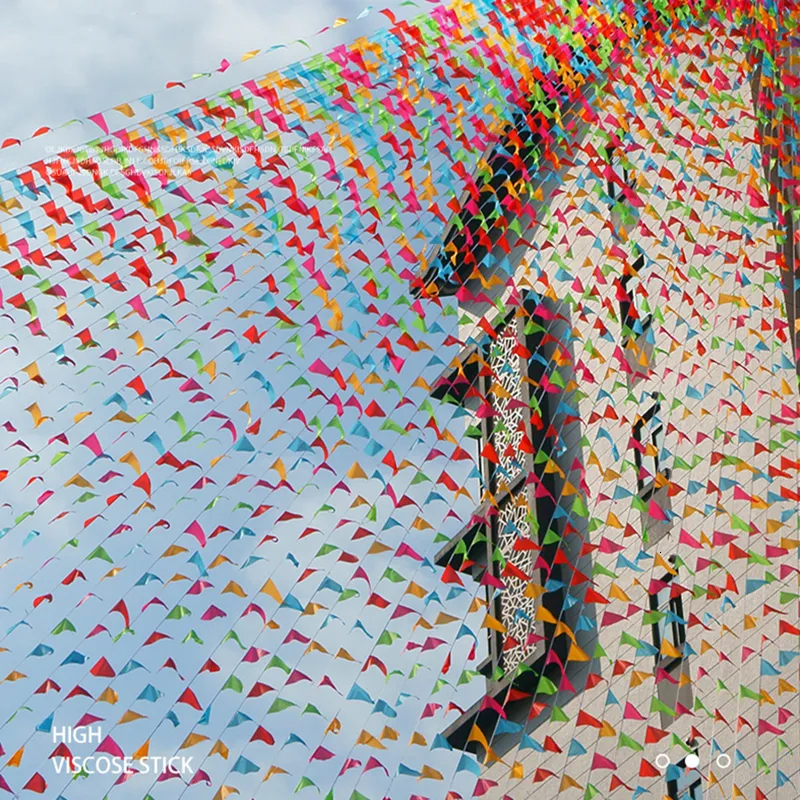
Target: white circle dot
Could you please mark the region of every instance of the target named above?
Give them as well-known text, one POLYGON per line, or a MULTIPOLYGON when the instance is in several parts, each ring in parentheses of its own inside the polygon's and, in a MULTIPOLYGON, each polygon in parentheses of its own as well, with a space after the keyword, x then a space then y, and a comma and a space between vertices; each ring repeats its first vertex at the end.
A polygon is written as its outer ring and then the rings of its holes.
POLYGON ((700 762, 699 758, 696 754, 692 753, 687 755, 685 759, 685 764, 688 769, 695 769, 699 766, 700 762))

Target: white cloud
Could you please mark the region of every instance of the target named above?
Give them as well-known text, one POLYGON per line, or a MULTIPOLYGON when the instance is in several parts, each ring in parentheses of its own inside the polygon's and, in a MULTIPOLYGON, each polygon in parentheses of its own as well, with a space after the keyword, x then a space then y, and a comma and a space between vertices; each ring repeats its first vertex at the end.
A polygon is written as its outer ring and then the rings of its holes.
MULTIPOLYGON (((383 0, 364 19, 356 20, 370 0, 308 0, 302 3, 281 3, 247 0, 140 0, 135 9, 119 0, 72 0, 68 3, 55 3, 50 0, 5 0, 0 31, 0 72, 3 76, 4 103, 0 112, 0 141, 10 137, 25 139, 41 126, 56 128, 71 119, 83 119, 94 113, 157 91, 156 112, 181 105, 375 30, 388 24, 377 9, 391 7, 399 17, 408 18, 424 10, 423 6, 400 6, 399 0, 383 0), (187 89, 164 90, 167 81, 185 81, 194 73, 215 71, 223 58, 230 60, 230 70, 186 85, 187 89), (300 37, 310 42, 311 51, 299 44, 241 63, 242 53, 291 42, 300 37), (340 16, 351 22, 317 37, 316 33, 340 16)), ((86 128, 76 125, 15 147, 0 151, 0 170, 42 157, 45 146, 67 146, 95 136, 99 131, 90 124, 86 128)), ((123 127, 124 118, 115 114, 116 126, 123 127)))

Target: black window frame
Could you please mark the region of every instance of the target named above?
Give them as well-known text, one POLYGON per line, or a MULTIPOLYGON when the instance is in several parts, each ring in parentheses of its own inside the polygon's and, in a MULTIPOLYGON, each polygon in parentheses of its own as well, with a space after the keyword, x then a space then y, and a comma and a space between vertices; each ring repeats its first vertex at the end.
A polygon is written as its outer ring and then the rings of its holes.
POLYGON ((653 315, 649 314, 644 317, 638 311, 635 296, 635 289, 628 288, 632 281, 641 279, 640 271, 645 267, 645 254, 640 251, 638 256, 634 262, 631 271, 624 274, 619 280, 620 287, 626 298, 619 300, 620 320, 621 331, 625 340, 632 338, 638 338, 643 335, 652 327, 653 315), (634 328, 637 319, 641 327, 641 332, 636 332, 634 328), (631 315, 631 310, 635 311, 635 316, 631 315))
MULTIPOLYGON (((697 779, 679 793, 678 780, 667 780, 667 796, 672 800, 703 800, 703 795, 702 776, 698 774, 697 779), (698 793, 694 793, 697 789, 698 793)), ((685 757, 676 766, 681 769, 686 770, 685 757)), ((695 756, 699 757, 699 747, 695 744, 692 748, 695 756)), ((692 747, 692 741, 688 742, 692 747)))
MULTIPOLYGON (((659 627, 659 621, 651 623, 653 644, 657 651, 655 658, 655 665, 671 672, 682 664, 684 660, 683 649, 686 642, 686 625, 673 620, 667 620, 666 624, 671 625, 672 643, 683 654, 679 657, 674 657, 665 662, 668 657, 662 656, 660 652, 662 639, 659 627)), ((683 607, 682 598, 680 592, 673 597, 672 584, 675 576, 667 572, 659 581, 667 585, 653 593, 649 593, 649 607, 651 612, 670 612, 683 620, 683 607), (663 603, 659 603, 659 594, 669 589, 670 595, 665 608, 663 603)))
MULTIPOLYGON (((646 456, 653 459, 654 464, 653 477, 648 481, 641 475, 645 457, 638 448, 634 448, 634 459, 636 470, 636 476, 638 492, 641 500, 649 500, 656 491, 656 476, 660 474, 669 480, 672 472, 667 468, 661 470, 660 454, 658 438, 664 431, 664 423, 659 420, 657 426, 649 431, 649 438, 657 452, 655 456, 646 456)), ((654 397, 655 402, 644 414, 639 416, 633 427, 633 439, 642 445, 642 432, 658 413, 661 407, 661 402, 654 397)))
MULTIPOLYGON (((620 188, 618 192, 617 182, 612 179, 612 175, 615 174, 615 154, 618 149, 616 145, 609 145, 605 147, 607 191, 609 199, 609 205, 612 209, 617 203, 625 202, 625 192, 620 188)), ((630 189, 634 190, 636 186, 636 179, 630 175, 630 172, 627 166, 622 165, 622 183, 630 189)))
MULTIPOLYGON (((561 75, 557 71, 539 83, 540 95, 532 94, 517 109, 485 156, 485 161, 493 171, 491 177, 478 176, 472 191, 466 190, 459 199, 460 210, 448 225, 441 243, 432 253, 432 261, 410 291, 415 297, 435 287, 436 296, 453 296, 469 281, 486 256, 495 248, 506 226, 495 224, 496 209, 505 220, 511 219, 508 211, 500 211, 498 196, 506 192, 506 181, 517 182, 525 176, 517 165, 521 162, 529 178, 522 186, 531 193, 549 176, 549 169, 540 170, 547 147, 544 134, 547 117, 560 110, 563 115, 576 104, 561 75), (474 214, 464 207, 470 196, 478 206, 480 214, 474 214), (488 221, 484 237, 478 236, 484 220, 488 221), (518 139, 521 146, 513 142, 518 139)), ((567 44, 570 55, 569 64, 563 66, 565 71, 574 70, 573 60, 585 65, 587 56, 567 44)), ((595 51, 598 45, 591 41, 586 48, 595 51)))
MULTIPOLYGON (((524 300, 524 314, 515 308, 494 321, 489 340, 471 346, 461 360, 461 367, 438 380, 432 394, 436 398, 466 406, 471 387, 476 389, 481 402, 492 404, 492 385, 498 377, 490 369, 493 348, 505 331, 514 327, 517 339, 529 352, 530 356, 518 355, 523 399, 529 409, 522 415, 534 450, 555 458, 552 441, 546 436, 559 401, 547 393, 537 394, 537 403, 532 403, 534 391, 531 387, 539 384, 546 368, 535 355, 550 352, 555 346, 553 342, 545 343, 546 331, 528 329, 538 305, 547 305, 548 301, 530 290, 524 300), (539 413, 540 422, 534 423, 533 412, 539 413)), ((539 524, 537 543, 541 548, 539 555, 546 565, 533 569, 542 586, 559 568, 552 564, 558 544, 543 545, 547 530, 561 528, 554 510, 558 501, 546 497, 536 498, 528 477, 535 473, 554 499, 560 495, 553 483, 553 476, 544 472, 545 463, 536 463, 533 453, 520 454, 521 473, 510 479, 499 473, 491 462, 480 454, 488 441, 497 449, 493 439, 493 418, 489 416, 475 422, 482 434, 476 437, 479 469, 484 487, 493 497, 493 501, 483 504, 474 514, 485 518, 490 504, 499 510, 517 501, 521 494, 527 494, 529 505, 539 524)), ((472 577, 479 581, 486 570, 495 578, 501 578, 502 567, 492 557, 499 542, 498 513, 487 519, 473 519, 462 532, 440 551, 436 558, 436 565, 443 567, 449 564, 461 572, 465 558, 473 562, 472 577), (454 550, 460 540, 464 542, 467 556, 456 556, 454 550)), ((504 648, 506 635, 488 628, 489 656, 477 669, 488 679, 497 667, 504 668, 504 648)), ((505 593, 487 586, 485 596, 490 614, 503 622, 505 593)), ((527 656, 522 663, 531 663, 527 656)))

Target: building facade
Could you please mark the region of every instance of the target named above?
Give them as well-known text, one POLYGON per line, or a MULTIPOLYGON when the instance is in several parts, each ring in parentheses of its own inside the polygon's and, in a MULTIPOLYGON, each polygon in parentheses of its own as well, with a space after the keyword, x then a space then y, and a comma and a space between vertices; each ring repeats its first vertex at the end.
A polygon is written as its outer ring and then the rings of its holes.
POLYGON ((778 102, 777 84, 755 101, 748 38, 732 25, 748 4, 456 1, 407 20, 384 8, 369 35, 173 110, 173 92, 109 109, 85 123, 100 138, 0 175, 4 465, 0 465, 0 706, 0 794, 54 798, 324 797, 331 800, 500 798, 791 797, 797 793, 799 414, 781 251, 787 238, 765 175, 763 113, 778 102), (194 775, 66 773, 65 758, 193 757, 194 775), (95 728, 90 742, 65 740, 68 726, 95 728))
POLYGON ((451 744, 480 754, 487 797, 613 797, 617 788, 664 798, 767 797, 767 787, 796 786, 797 704, 796 629, 784 626, 797 611, 797 393, 792 328, 781 268, 785 241, 769 205, 770 185, 758 170, 765 145, 758 127, 741 30, 683 31, 665 48, 652 48, 597 91, 564 92, 563 83, 544 89, 552 101, 544 109, 568 136, 546 164, 543 139, 522 118, 487 155, 473 206, 454 221, 417 289, 423 295, 457 294, 465 348, 434 388, 435 397, 466 407, 482 476, 483 500, 466 526, 439 552, 437 563, 480 581, 487 610, 486 694, 444 731, 451 744), (518 226, 515 242, 496 244, 513 218, 518 226))

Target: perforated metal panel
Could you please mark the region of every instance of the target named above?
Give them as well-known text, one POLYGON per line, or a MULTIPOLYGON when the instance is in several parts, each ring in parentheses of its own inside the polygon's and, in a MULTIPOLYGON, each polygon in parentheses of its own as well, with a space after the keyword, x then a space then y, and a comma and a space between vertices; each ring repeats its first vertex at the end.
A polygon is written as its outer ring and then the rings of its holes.
POLYGON ((491 350, 489 360, 493 373, 488 398, 494 414, 491 420, 489 439, 499 459, 499 468, 494 468, 493 491, 505 480, 509 484, 523 472, 524 456, 518 451, 524 435, 520 425, 524 422, 523 389, 520 357, 514 352, 518 345, 516 326, 513 321, 505 326, 491 350))
MULTIPOLYGON (((504 576, 503 580, 507 587, 500 602, 501 621, 508 630, 508 636, 520 643, 504 652, 501 659, 501 665, 506 672, 512 671, 537 649, 535 643, 526 644, 528 634, 534 631, 533 621, 536 610, 537 600, 532 597, 526 597, 525 592, 528 582, 516 577, 504 576)), ((496 523, 498 548, 506 560, 528 575, 533 575, 537 551, 529 550, 515 550, 514 545, 520 536, 530 537, 531 527, 528 521, 529 508, 522 490, 509 497, 506 503, 500 508, 496 523)))

